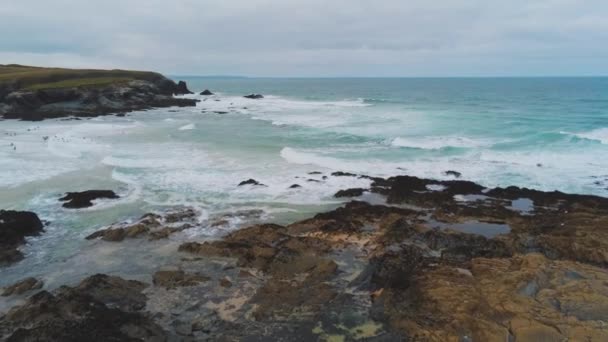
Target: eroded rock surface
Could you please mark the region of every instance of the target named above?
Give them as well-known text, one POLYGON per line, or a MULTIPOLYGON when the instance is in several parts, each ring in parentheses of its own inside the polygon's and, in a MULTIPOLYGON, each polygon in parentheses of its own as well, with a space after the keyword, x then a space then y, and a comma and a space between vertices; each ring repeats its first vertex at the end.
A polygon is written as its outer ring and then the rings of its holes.
POLYGON ((43 230, 43 224, 35 213, 22 211, 16 211, 0 210, 0 267, 8 265, 23 259, 23 255, 17 248, 25 243, 25 238, 29 236, 35 236, 40 234, 43 230))
MULTIPOLYGON (((110 310, 119 310, 117 325, 130 320, 125 314, 137 314, 148 336, 157 337, 157 331, 148 324, 158 324, 166 334, 179 339, 205 340, 376 341, 608 341, 608 257, 608 199, 516 188, 487 189, 466 180, 440 181, 403 176, 384 179, 337 172, 336 177, 361 177, 371 179, 370 189, 345 190, 348 195, 370 192, 385 199, 382 205, 353 200, 338 208, 289 225, 258 224, 227 234, 221 239, 185 242, 178 248, 183 255, 177 265, 162 265, 152 278, 154 284, 141 292, 145 285, 103 278, 54 294, 52 299, 63 303, 65 293, 72 291, 86 292, 90 299, 110 310), (526 203, 524 208, 515 201, 526 203)), ((177 212, 173 215, 147 215, 136 223, 96 233, 98 237, 111 240, 152 235, 171 223, 179 225, 190 214, 177 212)), ((209 227, 223 226, 230 217, 226 215, 209 221, 209 227)))
POLYGON ((145 296, 140 293, 145 284, 102 275, 97 275, 86 279, 76 287, 62 287, 53 293, 42 291, 30 297, 25 304, 13 308, 0 318, 0 337, 8 341, 166 341, 167 336, 164 330, 145 314, 138 311, 145 301, 145 296))

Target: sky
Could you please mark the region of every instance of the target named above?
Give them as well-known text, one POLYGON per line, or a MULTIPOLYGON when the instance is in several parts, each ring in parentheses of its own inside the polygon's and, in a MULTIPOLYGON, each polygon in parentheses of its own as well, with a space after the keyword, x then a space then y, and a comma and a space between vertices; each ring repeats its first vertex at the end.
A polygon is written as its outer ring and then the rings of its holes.
POLYGON ((228 75, 286 77, 366 77, 541 76, 608 75, 608 0, 378 0, 162 0, 0 0, 0 64, 14 63, 47 66, 153 70, 172 75, 228 75))

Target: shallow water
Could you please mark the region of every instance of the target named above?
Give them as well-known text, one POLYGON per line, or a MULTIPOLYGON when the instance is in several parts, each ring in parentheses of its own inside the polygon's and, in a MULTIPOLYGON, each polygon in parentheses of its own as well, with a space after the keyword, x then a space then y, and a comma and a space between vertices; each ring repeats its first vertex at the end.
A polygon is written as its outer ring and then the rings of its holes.
POLYGON ((186 78, 192 90, 212 89, 218 96, 190 95, 203 101, 195 108, 165 109, 86 120, 51 120, 33 123, 14 121, 0 121, 0 208, 36 211, 48 224, 46 234, 32 239, 23 249, 27 259, 1 271, 0 286, 28 276, 44 276, 48 287, 75 281, 90 273, 100 272, 140 277, 172 260, 176 246, 183 240, 216 238, 248 222, 236 221, 226 229, 214 229, 203 224, 178 236, 169 244, 144 248, 133 242, 116 245, 83 239, 86 235, 113 222, 136 218, 149 211, 159 211, 176 206, 194 206, 200 213, 201 222, 212 215, 250 209, 264 209, 263 221, 288 223, 341 204, 331 196, 340 189, 369 186, 369 180, 350 177, 329 177, 336 170, 379 176, 404 174, 450 180, 444 173, 447 169, 462 172, 464 178, 489 187, 515 185, 545 190, 607 195, 608 140, 608 78, 525 79, 228 79, 186 78), (57 200, 64 192, 90 189, 114 189, 122 199, 101 202, 93 208, 75 211, 62 208, 57 200), (236 186, 250 177, 268 186, 236 186), (263 100, 248 100, 240 96, 253 92, 267 95, 263 100), (303 188, 289 189, 295 183, 303 188), (308 174, 320 170, 320 175, 308 174))

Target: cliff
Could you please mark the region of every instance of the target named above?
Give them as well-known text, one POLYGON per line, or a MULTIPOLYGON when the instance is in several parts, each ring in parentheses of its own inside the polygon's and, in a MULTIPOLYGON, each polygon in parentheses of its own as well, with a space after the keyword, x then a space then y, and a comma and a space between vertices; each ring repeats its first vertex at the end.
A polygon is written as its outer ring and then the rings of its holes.
POLYGON ((91 117, 103 115, 125 113, 131 111, 162 107, 182 106, 195 106, 197 101, 192 99, 175 98, 174 95, 190 94, 185 82, 176 83, 158 73, 139 71, 46 68, 16 65, 0 65, 0 117, 7 119, 18 119, 32 121, 69 116, 82 117, 91 117))

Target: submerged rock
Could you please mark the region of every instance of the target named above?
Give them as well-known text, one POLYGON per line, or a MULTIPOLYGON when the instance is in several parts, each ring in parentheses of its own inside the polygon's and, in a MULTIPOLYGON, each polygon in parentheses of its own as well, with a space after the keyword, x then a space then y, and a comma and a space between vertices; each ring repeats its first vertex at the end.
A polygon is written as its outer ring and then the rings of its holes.
POLYGON ((17 248, 25 243, 25 238, 29 236, 35 236, 40 234, 43 230, 43 224, 35 213, 22 211, 14 211, 0 210, 0 266, 5 266, 23 259, 23 255, 17 248))
POLYGON ((67 202, 62 205, 65 208, 77 209, 81 208, 85 208, 93 206, 92 201, 98 199, 116 199, 120 198, 114 191, 108 190, 87 190, 89 191, 77 192, 69 192, 63 197, 58 200, 60 201, 67 202))

